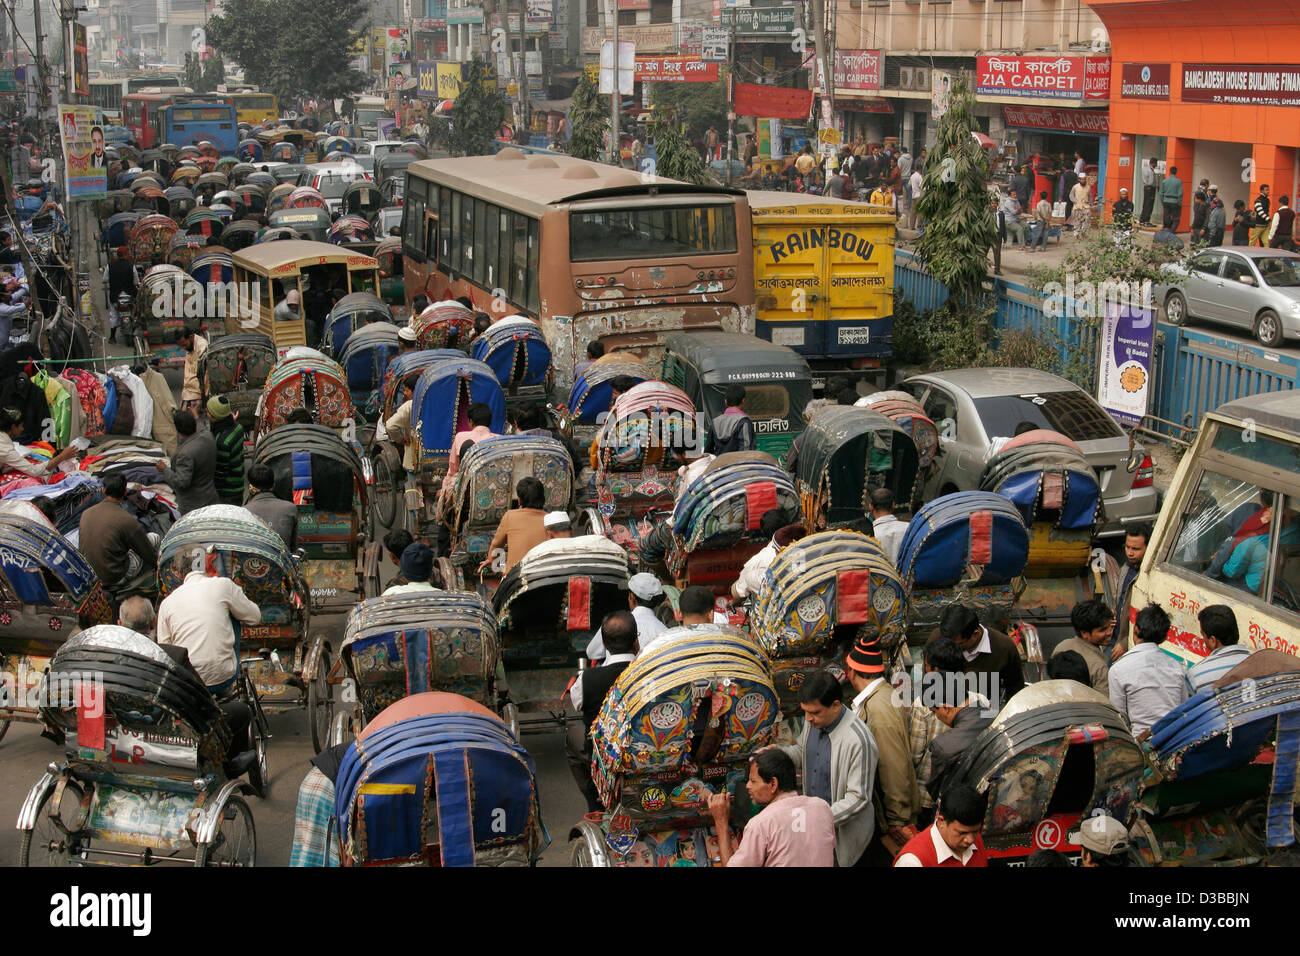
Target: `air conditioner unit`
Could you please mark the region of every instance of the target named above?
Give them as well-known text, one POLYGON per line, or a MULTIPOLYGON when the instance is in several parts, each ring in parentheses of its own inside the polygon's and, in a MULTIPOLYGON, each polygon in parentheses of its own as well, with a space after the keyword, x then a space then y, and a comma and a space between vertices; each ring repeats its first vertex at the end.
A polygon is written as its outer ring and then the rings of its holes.
POLYGON ((901 67, 899 71, 899 81, 898 85, 900 89, 913 89, 913 69, 909 67, 901 67))
POLYGON ((931 87, 930 69, 926 68, 913 68, 913 74, 914 84, 912 88, 918 90, 930 91, 931 87))

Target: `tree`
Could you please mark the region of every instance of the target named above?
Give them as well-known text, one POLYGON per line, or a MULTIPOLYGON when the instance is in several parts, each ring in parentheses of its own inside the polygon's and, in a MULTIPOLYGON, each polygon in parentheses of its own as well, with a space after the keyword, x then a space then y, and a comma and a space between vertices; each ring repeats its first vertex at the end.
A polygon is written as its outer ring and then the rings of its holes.
POLYGON ((570 117, 570 141, 568 151, 572 157, 593 161, 601 161, 605 149, 604 139, 608 128, 608 99, 597 94, 598 87, 587 72, 583 70, 574 94, 570 117))
POLYGON ((227 0, 221 12, 208 20, 208 39, 216 49, 240 65, 247 80, 287 102, 305 92, 327 100, 358 92, 368 84, 368 77, 350 66, 352 45, 361 35, 367 6, 363 0, 227 0))
POLYGON ((982 291, 987 275, 986 257, 997 235, 987 187, 989 172, 987 157, 975 137, 972 116, 975 101, 964 78, 958 78, 952 86, 948 108, 938 125, 936 142, 929 154, 924 171, 922 193, 916 205, 926 224, 917 242, 917 253, 934 277, 948 286, 951 306, 958 311, 977 309, 976 299, 982 291))
POLYGON ((191 52, 186 52, 184 62, 184 85, 198 92, 205 92, 200 62, 195 54, 191 52))
POLYGON ((712 181, 698 151, 684 137, 674 114, 657 112, 650 122, 649 129, 654 138, 657 159, 655 171, 657 175, 699 185, 709 185, 712 181))
POLYGON ((711 125, 718 130, 720 141, 726 138, 728 104, 726 94, 726 76, 716 83, 655 83, 652 89, 652 102, 656 110, 671 110, 686 127, 685 134, 688 142, 702 140, 711 125))
POLYGON ((505 118, 505 104, 499 92, 486 90, 487 67, 482 57, 475 53, 467 68, 467 75, 456 100, 452 127, 447 138, 447 146, 452 155, 471 156, 488 154, 505 118))
POLYGON ((219 56, 213 55, 204 64, 202 75, 202 80, 205 90, 210 92, 216 90, 218 86, 225 83, 226 79, 223 59, 219 56))

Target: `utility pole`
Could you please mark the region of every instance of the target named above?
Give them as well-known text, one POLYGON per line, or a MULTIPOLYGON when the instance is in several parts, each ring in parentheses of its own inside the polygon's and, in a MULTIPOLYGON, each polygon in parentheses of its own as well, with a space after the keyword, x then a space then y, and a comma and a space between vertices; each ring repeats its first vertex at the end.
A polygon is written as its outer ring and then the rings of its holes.
MULTIPOLYGON (((821 128, 831 127, 831 105, 830 72, 828 68, 827 41, 824 18, 824 4, 827 0, 809 0, 811 6, 816 50, 818 84, 821 90, 821 128)), ((818 151, 822 151, 819 142, 818 151)))
MULTIPOLYGON (((529 80, 526 69, 526 41, 527 35, 526 0, 518 0, 518 28, 517 32, 518 44, 518 54, 512 53, 511 60, 516 79, 519 102, 519 124, 523 131, 526 144, 529 124, 529 80)), ((509 26, 509 5, 507 1, 507 30, 509 26)))
POLYGON ((612 26, 613 70, 613 87, 610 100, 609 163, 616 166, 621 166, 620 137, 621 78, 619 50, 618 29, 617 0, 609 0, 609 19, 612 26))
POLYGON ((50 151, 49 132, 49 115, 51 106, 49 98, 49 66, 44 54, 44 38, 41 13, 41 0, 34 0, 35 51, 37 72, 37 87, 38 119, 41 132, 41 146, 43 155, 48 155, 50 151))
POLYGON ((736 23, 735 14, 737 8, 731 8, 732 17, 729 44, 728 98, 729 102, 728 122, 727 177, 728 186, 733 180, 733 162, 736 148, 735 137, 736 115, 734 101, 734 90, 736 79, 737 49, 736 42, 736 23))

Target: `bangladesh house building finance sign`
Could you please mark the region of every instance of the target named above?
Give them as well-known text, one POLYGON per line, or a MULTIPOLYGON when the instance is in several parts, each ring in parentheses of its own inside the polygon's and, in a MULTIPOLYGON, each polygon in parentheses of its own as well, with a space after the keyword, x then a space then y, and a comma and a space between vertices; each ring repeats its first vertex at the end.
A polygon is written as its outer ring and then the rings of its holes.
POLYGON ((1181 98, 1183 102, 1230 105, 1300 107, 1300 65, 1185 63, 1182 67, 1182 85, 1181 98))

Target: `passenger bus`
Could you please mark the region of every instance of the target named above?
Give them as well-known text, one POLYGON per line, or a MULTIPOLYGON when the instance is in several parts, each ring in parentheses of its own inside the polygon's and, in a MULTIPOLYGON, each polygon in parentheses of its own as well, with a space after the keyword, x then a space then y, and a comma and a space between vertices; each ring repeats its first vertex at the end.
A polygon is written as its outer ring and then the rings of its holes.
MULTIPOLYGON (((206 95, 194 94, 189 88, 180 87, 172 89, 151 88, 145 91, 130 93, 123 98, 123 121, 132 134, 138 149, 156 148, 169 140, 161 137, 160 112, 164 107, 188 98, 201 102, 230 104, 229 98, 221 95, 206 95)), ((233 154, 237 139, 230 149, 233 154)))
POLYGON ((126 78, 126 84, 125 93, 130 94, 150 89, 165 90, 169 92, 192 92, 183 85, 183 80, 180 74, 156 72, 152 73, 142 74, 126 78))
POLYGON ((433 300, 469 296, 477 309, 499 316, 516 313, 538 320, 553 351, 556 389, 566 396, 588 341, 600 339, 608 351, 625 348, 649 363, 661 360, 667 335, 689 328, 754 333, 754 279, 749 206, 742 190, 696 186, 564 156, 529 156, 510 146, 493 155, 417 162, 407 167, 402 230, 406 300, 424 292, 433 300))
POLYGON ((127 79, 119 77, 95 79, 89 81, 89 93, 90 104, 99 107, 107 121, 121 123, 123 116, 123 98, 126 92, 127 79))
POLYGON ((235 107, 230 103, 215 99, 203 99, 179 96, 175 101, 162 106, 154 112, 154 132, 158 143, 171 143, 179 146, 198 143, 205 140, 215 143, 222 155, 234 155, 239 140, 235 107))
POLYGON ((1228 604, 1236 615, 1241 645, 1254 649, 1269 648, 1300 656, 1300 393, 1291 389, 1236 399, 1204 417, 1192 448, 1182 457, 1132 589, 1130 620, 1149 603, 1159 604, 1171 615, 1171 634, 1163 648, 1192 664, 1207 653, 1196 615, 1209 604, 1228 604))
POLYGON ((267 126, 275 122, 278 117, 278 105, 276 97, 272 94, 251 90, 228 94, 235 104, 238 123, 247 123, 254 126, 267 126))
POLYGON ((378 121, 391 114, 387 109, 385 100, 381 97, 367 96, 361 96, 356 100, 353 117, 353 122, 360 126, 362 135, 370 139, 378 139, 378 121))

